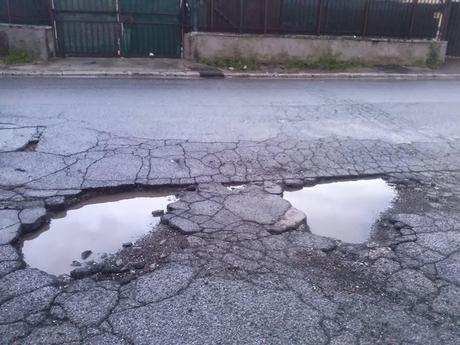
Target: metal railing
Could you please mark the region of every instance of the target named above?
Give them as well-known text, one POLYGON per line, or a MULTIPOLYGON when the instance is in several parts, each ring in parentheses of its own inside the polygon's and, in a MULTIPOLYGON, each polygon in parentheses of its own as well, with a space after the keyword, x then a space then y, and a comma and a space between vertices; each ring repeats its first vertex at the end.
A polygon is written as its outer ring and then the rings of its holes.
POLYGON ((0 22, 4 23, 15 24, 44 25, 51 25, 51 0, 0 0, 0 22))
POLYGON ((188 26, 190 30, 200 31, 276 34, 297 34, 320 35, 355 36, 390 37, 403 38, 436 38, 440 35, 440 31, 445 9, 445 0, 270 0, 189 0, 188 26))

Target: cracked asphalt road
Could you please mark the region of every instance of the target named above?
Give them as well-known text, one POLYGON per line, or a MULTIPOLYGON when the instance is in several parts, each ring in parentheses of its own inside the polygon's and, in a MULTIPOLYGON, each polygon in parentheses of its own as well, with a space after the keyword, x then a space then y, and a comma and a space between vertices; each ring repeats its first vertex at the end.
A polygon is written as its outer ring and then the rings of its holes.
POLYGON ((431 81, 419 82, 297 81, 201 81, 0 79, 0 344, 214 344, 459 344, 460 336, 460 82, 431 81), (113 259, 127 263, 128 272, 105 266, 84 272, 75 277, 55 277, 25 265, 18 247, 22 234, 38 230, 54 210, 63 209, 91 195, 140 188, 163 188, 168 186, 182 189, 180 201, 171 206, 158 229, 131 248, 123 248, 113 259), (286 217, 290 206, 278 199, 284 188, 300 187, 328 180, 380 176, 397 189, 399 197, 377 222, 371 239, 366 244, 352 245, 310 234, 301 217, 286 217), (247 190, 228 191, 221 184, 247 184, 247 190), (137 249, 145 255, 143 265, 134 264, 137 249))

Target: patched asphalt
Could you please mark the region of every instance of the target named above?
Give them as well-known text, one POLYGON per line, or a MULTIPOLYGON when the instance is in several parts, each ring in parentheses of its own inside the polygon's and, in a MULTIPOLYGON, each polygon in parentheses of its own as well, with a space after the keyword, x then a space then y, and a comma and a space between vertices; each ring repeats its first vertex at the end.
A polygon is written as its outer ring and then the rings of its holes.
POLYGON ((263 81, 30 80, 2 79, 0 89, 0 343, 9 344, 349 344, 458 344, 460 340, 460 115, 459 82, 327 82, 263 81), (35 231, 48 221, 53 211, 64 209, 96 194, 139 189, 154 189, 175 187, 180 200, 170 205, 158 229, 120 252, 76 275, 55 277, 26 265, 19 250, 22 234, 35 231), (367 243, 353 245, 309 233, 307 217, 281 198, 284 189, 330 181, 371 177, 383 177, 399 194, 392 207, 379 218, 367 243))

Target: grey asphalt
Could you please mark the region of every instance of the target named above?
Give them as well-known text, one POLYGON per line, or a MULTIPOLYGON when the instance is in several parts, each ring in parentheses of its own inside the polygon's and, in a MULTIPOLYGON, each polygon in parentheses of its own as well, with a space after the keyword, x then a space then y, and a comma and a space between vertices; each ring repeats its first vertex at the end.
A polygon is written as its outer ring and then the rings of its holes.
POLYGON ((314 81, 160 80, 0 79, 0 344, 361 344, 459 344, 460 333, 460 81, 314 81), (139 188, 158 188, 166 186, 187 188, 179 204, 173 205, 155 234, 149 235, 133 248, 125 248, 112 259, 124 262, 130 270, 111 274, 98 266, 70 277, 55 277, 26 266, 20 254, 19 241, 25 232, 35 231, 49 219, 52 210, 65 208, 92 194, 139 188), (305 226, 286 218, 288 206, 276 196, 284 189, 332 180, 378 176, 395 186, 400 196, 377 222, 370 242, 354 246, 311 234, 305 226), (144 268, 132 263, 135 248, 144 250, 144 268), (230 192, 219 184, 248 184, 247 190, 230 192), (146 252, 159 247, 161 256, 146 252))
MULTIPOLYGON (((100 80, 7 79, 0 82, 2 116, 33 118, 32 125, 43 125, 59 129, 61 135, 52 136, 58 140, 77 128, 106 132, 121 136, 154 139, 175 139, 206 142, 221 141, 253 140, 260 141, 283 135, 298 139, 317 139, 336 135, 359 139, 380 139, 390 142, 425 141, 427 137, 443 136, 454 139, 460 133, 458 119, 460 113, 458 89, 460 85, 458 81, 380 82, 320 81, 316 82, 288 81, 224 81, 100 80)), ((73 147, 75 144, 58 142, 59 146, 73 147)), ((86 137, 84 133, 78 136, 81 141, 86 137)))

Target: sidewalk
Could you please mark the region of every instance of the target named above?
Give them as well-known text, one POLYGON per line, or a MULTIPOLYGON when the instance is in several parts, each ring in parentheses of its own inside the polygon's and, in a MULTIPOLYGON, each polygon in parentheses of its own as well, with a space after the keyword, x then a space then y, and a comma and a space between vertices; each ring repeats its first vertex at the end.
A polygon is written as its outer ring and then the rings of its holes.
POLYGON ((56 58, 48 62, 14 65, 0 65, 0 76, 7 77, 73 77, 98 78, 102 77, 117 78, 131 77, 146 78, 200 78, 200 73, 192 70, 196 64, 179 59, 125 58, 82 58, 71 57, 67 58, 56 58))
POLYGON ((268 68, 258 71, 232 71, 224 69, 219 69, 180 59, 122 58, 56 58, 49 62, 43 63, 12 65, 0 65, 0 77, 47 77, 52 78, 59 77, 92 78, 170 78, 186 79, 207 78, 288 79, 379 79, 402 80, 426 80, 430 79, 451 80, 460 80, 460 59, 449 59, 445 65, 436 70, 421 68, 409 68, 398 66, 383 66, 371 68, 358 68, 341 71, 314 70, 292 71, 280 70, 276 68, 268 68))

